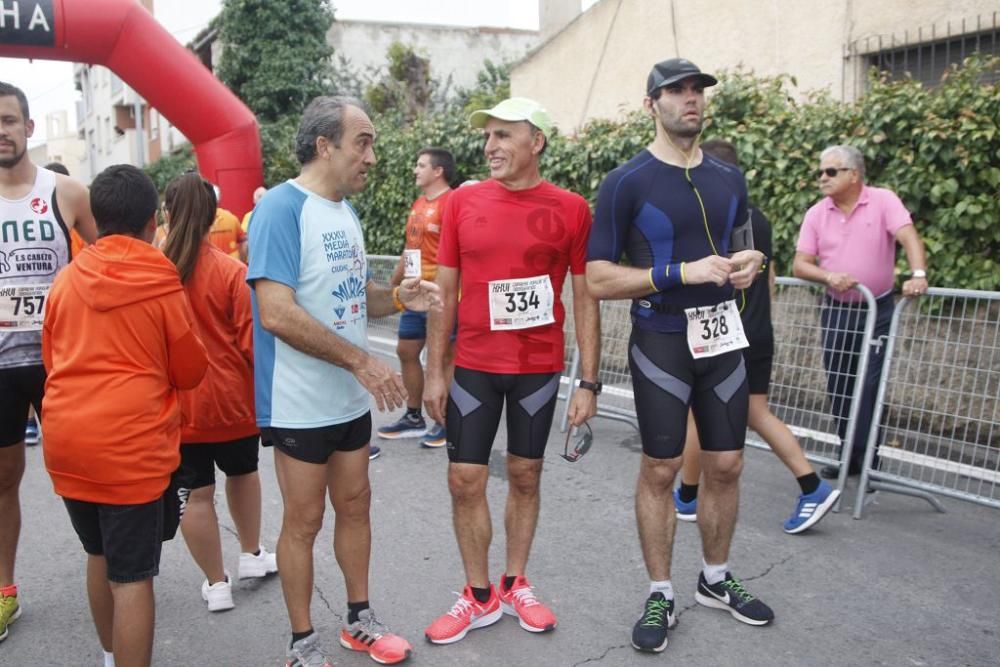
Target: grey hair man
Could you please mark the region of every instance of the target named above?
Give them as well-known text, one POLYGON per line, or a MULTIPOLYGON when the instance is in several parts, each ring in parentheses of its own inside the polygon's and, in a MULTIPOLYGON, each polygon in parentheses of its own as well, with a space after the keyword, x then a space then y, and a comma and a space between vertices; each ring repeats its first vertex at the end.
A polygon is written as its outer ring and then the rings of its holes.
POLYGON ((408 641, 389 632, 368 605, 368 582, 371 545, 369 463, 371 428, 370 397, 380 410, 400 408, 407 397, 399 374, 367 350, 367 319, 406 309, 425 311, 440 304, 435 284, 412 277, 394 288, 370 282, 361 224, 347 197, 362 192, 375 161, 375 128, 359 101, 347 97, 316 97, 304 111, 296 139, 296 155, 302 166, 299 176, 269 190, 257 206, 250 229, 250 263, 247 277, 253 288, 256 412, 264 446, 274 446, 276 472, 284 506, 283 522, 277 550, 292 636, 288 651, 288 665, 328 665, 311 624, 310 606, 313 583, 313 548, 329 497, 335 510, 334 551, 345 580, 348 608, 339 641, 344 647, 365 652, 383 665, 403 661, 412 653, 408 641))
MULTIPOLYGON (((866 310, 861 293, 852 288, 860 284, 869 289, 876 298, 877 312, 874 336, 887 337, 893 311, 893 294, 896 243, 903 245, 913 276, 902 284, 904 296, 919 296, 927 290, 927 265, 923 243, 905 206, 891 190, 865 185, 865 160, 857 148, 849 145, 834 145, 822 151, 816 176, 823 198, 807 211, 802 223, 793 264, 794 276, 827 285, 822 313, 823 357, 828 379, 827 388, 839 435, 844 446, 862 343, 866 310)), ((876 394, 884 358, 884 346, 879 346, 870 357, 859 406, 847 474, 860 474, 873 416, 876 394)), ((837 466, 826 466, 819 474, 834 479, 840 472, 837 466)))

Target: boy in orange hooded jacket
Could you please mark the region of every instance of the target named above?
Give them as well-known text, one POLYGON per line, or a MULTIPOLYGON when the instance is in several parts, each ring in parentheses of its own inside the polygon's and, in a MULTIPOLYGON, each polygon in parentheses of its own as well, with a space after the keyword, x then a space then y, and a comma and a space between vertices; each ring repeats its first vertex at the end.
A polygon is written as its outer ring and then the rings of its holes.
POLYGON ((55 280, 47 301, 42 340, 43 361, 48 374, 43 419, 45 463, 57 494, 63 497, 73 525, 87 554, 87 586, 94 623, 105 652, 105 664, 114 664, 113 654, 121 664, 149 665, 152 655, 154 604, 152 579, 158 572, 162 539, 177 525, 176 498, 168 498, 171 475, 179 466, 180 418, 177 390, 196 387, 207 369, 206 349, 193 331, 193 314, 174 265, 150 244, 155 234, 158 196, 152 181, 139 168, 118 164, 100 173, 91 186, 91 203, 99 233, 98 241, 84 250, 55 280))

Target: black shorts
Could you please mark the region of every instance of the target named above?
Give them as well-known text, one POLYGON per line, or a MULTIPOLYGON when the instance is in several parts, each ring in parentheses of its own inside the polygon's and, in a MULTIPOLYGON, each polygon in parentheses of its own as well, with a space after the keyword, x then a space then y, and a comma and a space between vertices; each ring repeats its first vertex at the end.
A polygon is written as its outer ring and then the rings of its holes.
POLYGON ((750 347, 742 349, 747 368, 749 394, 768 394, 772 371, 774 352, 774 342, 772 337, 764 340, 752 340, 750 347))
POLYGON ((748 388, 746 366, 742 351, 732 351, 718 356, 696 360, 692 358, 684 333, 662 333, 644 330, 634 327, 629 342, 629 359, 637 415, 644 454, 653 458, 666 459, 679 457, 683 453, 689 407, 693 412, 703 451, 734 451, 744 448, 748 413, 748 388))
POLYGON ((496 374, 456 367, 454 378, 449 394, 446 422, 448 455, 451 462, 487 465, 506 399, 508 453, 524 458, 539 459, 543 457, 552 422, 559 389, 560 373, 510 374, 496 374))
POLYGON ((29 405, 33 406, 40 420, 46 374, 43 365, 26 366, 0 369, 0 447, 8 447, 24 442, 26 420, 28 415, 29 405))
POLYGON ((164 517, 164 497, 145 504, 121 505, 101 504, 63 498, 72 524, 86 552, 91 555, 105 557, 107 565, 107 576, 109 581, 117 583, 131 583, 148 579, 157 575, 161 552, 164 517))
POLYGON ((258 471, 258 448, 260 436, 254 435, 232 441, 208 443, 182 443, 180 447, 181 461, 181 473, 188 489, 192 490, 215 485, 215 469, 216 465, 229 477, 249 474, 258 471))
POLYGON ((261 437, 263 446, 272 446, 294 459, 308 463, 325 464, 334 452, 346 452, 355 451, 367 445, 371 440, 372 422, 371 413, 368 412, 354 420, 340 424, 309 429, 293 429, 265 427, 261 429, 261 437))

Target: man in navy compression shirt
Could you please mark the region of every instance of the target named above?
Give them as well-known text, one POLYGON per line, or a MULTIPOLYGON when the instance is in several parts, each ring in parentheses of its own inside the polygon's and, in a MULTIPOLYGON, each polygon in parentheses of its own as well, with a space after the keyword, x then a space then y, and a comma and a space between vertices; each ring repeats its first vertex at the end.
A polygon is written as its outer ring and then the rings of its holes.
POLYGON ((670 569, 675 522, 671 487, 681 465, 688 409, 693 411, 703 445, 704 478, 698 515, 705 565, 697 586, 696 600, 704 605, 729 611, 736 619, 752 625, 765 625, 773 620, 773 612, 728 571, 727 559, 738 507, 738 487, 748 414, 748 384, 741 348, 747 347, 734 294, 750 285, 761 269, 764 254, 752 248, 732 248, 733 229, 748 221, 747 189, 742 173, 735 167, 701 152, 698 145, 705 107, 704 88, 718 82, 685 59, 672 59, 656 64, 648 77, 644 107, 654 121, 656 134, 652 143, 629 162, 612 171, 601 185, 588 252, 587 281, 592 294, 599 299, 632 299, 633 328, 629 343, 629 360, 643 451, 636 493, 636 515, 643 555, 651 583, 643 614, 634 626, 631 645, 641 651, 662 651, 667 645, 668 628, 676 624, 670 569), (624 252, 629 266, 617 264, 624 252))

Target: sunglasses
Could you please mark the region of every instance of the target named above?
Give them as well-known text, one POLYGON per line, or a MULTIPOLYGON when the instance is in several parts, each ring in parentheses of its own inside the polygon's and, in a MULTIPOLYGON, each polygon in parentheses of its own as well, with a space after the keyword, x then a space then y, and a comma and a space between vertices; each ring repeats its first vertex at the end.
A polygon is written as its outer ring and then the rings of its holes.
POLYGON ((574 431, 579 432, 580 428, 569 428, 567 431, 566 440, 564 446, 564 451, 561 455, 564 459, 571 463, 575 462, 582 458, 591 448, 593 441, 593 433, 589 423, 584 422, 583 426, 586 427, 586 432, 580 433, 574 444, 573 452, 569 452, 569 444, 574 431))
POLYGON ((837 176, 839 172, 844 171, 850 171, 852 168, 839 168, 830 167, 823 169, 818 169, 815 173, 816 178, 821 178, 824 174, 829 177, 833 178, 837 176))

